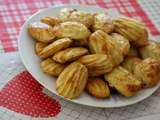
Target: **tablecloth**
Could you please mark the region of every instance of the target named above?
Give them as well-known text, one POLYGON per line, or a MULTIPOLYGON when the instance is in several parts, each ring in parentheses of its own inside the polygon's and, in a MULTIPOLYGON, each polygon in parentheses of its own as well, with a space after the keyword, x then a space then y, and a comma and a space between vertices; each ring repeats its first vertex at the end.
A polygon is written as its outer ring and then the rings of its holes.
POLYGON ((28 17, 39 10, 44 8, 62 4, 79 4, 96 5, 103 8, 107 9, 118 10, 121 14, 138 19, 144 22, 150 31, 157 41, 160 37, 160 15, 159 8, 160 4, 159 0, 99 0, 0 0, 0 59, 0 75, 1 73, 0 82, 0 120, 54 120, 52 119, 61 120, 128 120, 128 119, 132 120, 136 119, 137 120, 149 119, 156 120, 160 120, 160 101, 159 90, 153 95, 147 99, 137 104, 121 108, 107 109, 102 109, 82 106, 72 103, 67 102, 63 100, 52 94, 35 81, 32 77, 26 70, 20 60, 17 50, 17 45, 18 35, 23 24, 28 17))

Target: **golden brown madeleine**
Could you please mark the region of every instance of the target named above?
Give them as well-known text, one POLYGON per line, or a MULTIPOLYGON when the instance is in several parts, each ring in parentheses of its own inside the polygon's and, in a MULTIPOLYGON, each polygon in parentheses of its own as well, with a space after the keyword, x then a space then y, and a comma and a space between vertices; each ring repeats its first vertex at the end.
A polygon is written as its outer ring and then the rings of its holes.
POLYGON ((114 65, 113 66, 113 62, 110 56, 109 55, 101 54, 92 54, 90 55, 86 55, 81 57, 78 61, 83 64, 88 68, 89 76, 99 76, 111 71, 114 65))
POLYGON ((63 39, 59 39, 53 42, 47 46, 41 51, 39 55, 40 55, 41 58, 46 58, 51 56, 55 53, 68 47, 69 47, 72 42, 72 40, 68 38, 61 38, 63 39))
POLYGON ((72 21, 79 22, 83 24, 88 28, 92 25, 93 25, 94 21, 94 16, 90 13, 89 13, 82 11, 73 11, 70 16, 70 20, 72 21))
POLYGON ((47 44, 42 42, 36 42, 35 47, 35 51, 38 56, 39 56, 40 52, 47 46, 47 44))
POLYGON ((119 64, 123 61, 123 55, 119 48, 117 46, 113 41, 113 40, 112 36, 111 36, 100 30, 95 31, 97 32, 92 33, 89 39, 89 48, 91 53, 97 53, 110 54, 108 55, 112 56, 112 58, 114 62, 114 64, 115 66, 119 64))
POLYGON ((53 27, 55 25, 60 23, 61 22, 58 18, 54 17, 48 17, 50 16, 41 18, 41 20, 40 21, 53 27))
POLYGON ((138 47, 140 47, 145 45, 149 42, 147 41, 148 39, 148 34, 144 24, 143 24, 140 22, 136 20, 128 18, 117 18, 115 21, 114 19, 115 31, 118 33, 122 35, 128 39, 132 44, 138 47))
POLYGON ((132 74, 128 71, 122 67, 119 66, 115 68, 109 73, 106 73, 105 76, 104 75, 106 81, 108 81, 109 85, 114 87, 118 92, 127 97, 133 96, 140 90, 142 86, 141 81, 137 80, 137 78, 132 74))
POLYGON ((127 54, 128 57, 138 57, 139 56, 138 51, 138 49, 134 48, 136 47, 131 46, 128 53, 127 54))
POLYGON ((156 85, 160 79, 160 61, 157 60, 153 58, 148 58, 144 60, 140 63, 136 65, 134 71, 134 75, 141 81, 142 81, 146 88, 147 87, 151 87, 156 85))
POLYGON ((52 27, 51 27, 48 25, 44 23, 40 22, 36 22, 29 24, 28 30, 30 35, 35 39, 38 41, 46 43, 52 42, 55 37, 55 36, 52 31, 52 27))
POLYGON ((106 40, 106 35, 103 31, 99 30, 98 30, 94 32, 94 34, 93 32, 89 38, 89 49, 92 54, 97 53, 108 54, 108 50, 114 46, 109 44, 109 42, 107 45, 106 40))
POLYGON ((129 40, 124 37, 121 35, 117 33, 113 33, 111 34, 114 39, 113 38, 113 42, 115 42, 115 44, 116 44, 119 49, 120 47, 120 51, 121 50, 123 55, 124 55, 125 57, 126 53, 127 55, 130 49, 130 45, 129 40))
POLYGON ((136 57, 126 57, 122 63, 122 66, 130 72, 133 73, 136 65, 140 63, 141 63, 142 60, 140 58, 136 57))
POLYGON ((112 18, 108 18, 110 17, 104 14, 95 14, 94 21, 94 26, 93 24, 92 29, 93 31, 100 30, 101 30, 107 33, 111 33, 114 29, 114 25, 111 19, 112 18))
POLYGON ((58 16, 61 21, 64 22, 69 21, 73 21, 78 22, 83 24, 87 27, 89 28, 94 22, 94 16, 92 14, 82 11, 78 11, 75 9, 65 8, 61 10, 59 16, 58 16))
POLYGON ((77 11, 76 9, 68 8, 64 8, 60 10, 58 17, 62 22, 69 21, 70 21, 70 16, 72 12, 77 11))
POLYGON ((90 36, 90 32, 89 30, 85 25, 81 24, 82 23, 67 21, 69 22, 64 22, 59 24, 59 25, 54 26, 53 31, 53 32, 57 37, 61 38, 68 37, 72 39, 79 40, 88 38, 90 36))
POLYGON ((142 61, 141 59, 134 57, 130 57, 126 58, 122 64, 122 66, 128 70, 129 71, 133 73, 138 80, 142 81, 142 82, 145 88, 146 87, 151 87, 157 84, 157 83, 160 79, 160 73, 159 75, 160 69, 160 62, 157 60, 153 58, 148 58, 142 61))
POLYGON ((70 47, 72 48, 68 48, 58 52, 54 54, 53 59, 58 62, 61 63, 70 62, 75 60, 84 55, 88 53, 88 50, 86 48, 80 47, 70 47))
POLYGON ((82 92, 83 92, 86 85, 86 84, 88 77, 88 71, 86 67, 82 64, 78 62, 74 62, 72 63, 65 68, 62 73, 61 73, 56 81, 56 89, 59 95, 61 95, 65 97, 65 98, 72 99, 79 97, 82 92))
POLYGON ((153 41, 149 41, 149 44, 139 49, 141 57, 144 59, 150 57, 154 58, 160 61, 160 43, 153 41))
POLYGON ((46 59, 41 62, 41 67, 44 72, 50 75, 57 76, 63 71, 66 66, 67 65, 61 64, 56 62, 50 58, 46 59))
POLYGON ((110 91, 108 85, 102 80, 104 79, 98 78, 89 78, 87 82, 86 89, 88 93, 97 98, 106 98, 110 96, 110 91))

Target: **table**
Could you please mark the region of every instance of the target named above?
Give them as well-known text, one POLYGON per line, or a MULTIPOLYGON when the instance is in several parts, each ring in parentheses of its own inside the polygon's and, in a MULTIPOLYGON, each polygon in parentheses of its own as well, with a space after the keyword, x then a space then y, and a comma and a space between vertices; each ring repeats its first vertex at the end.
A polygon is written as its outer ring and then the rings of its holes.
POLYGON ((107 109, 102 109, 82 106, 72 103, 67 102, 55 96, 45 89, 38 83, 34 80, 26 70, 20 60, 17 50, 17 41, 19 32, 21 27, 24 22, 30 15, 43 8, 63 4, 72 4, 70 3, 79 4, 96 5, 107 9, 118 10, 122 14, 138 19, 144 22, 149 29, 151 34, 155 39, 160 41, 160 15, 159 8, 160 4, 159 0, 99 0, 44 0, 14 0, 16 1, 8 0, 1 0, 0 3, 0 56, 0 75, 1 73, 0 82, 0 120, 151 120, 160 120, 160 89, 153 95, 147 99, 137 104, 121 108, 107 109))

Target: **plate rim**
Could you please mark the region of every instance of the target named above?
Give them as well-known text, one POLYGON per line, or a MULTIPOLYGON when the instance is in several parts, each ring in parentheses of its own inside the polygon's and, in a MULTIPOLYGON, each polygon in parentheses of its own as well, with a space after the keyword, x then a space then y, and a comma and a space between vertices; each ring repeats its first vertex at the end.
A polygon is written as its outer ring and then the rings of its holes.
POLYGON ((111 106, 99 106, 92 104, 93 105, 89 104, 88 104, 84 102, 73 100, 72 100, 65 98, 64 97, 53 92, 49 89, 48 89, 44 83, 36 79, 36 75, 34 75, 31 71, 30 73, 30 69, 26 63, 24 59, 22 51, 20 45, 21 38, 23 29, 24 29, 24 25, 28 23, 28 21, 38 14, 42 12, 42 11, 46 11, 50 9, 52 9, 64 7, 77 7, 75 6, 84 7, 93 7, 91 8, 96 7, 98 9, 104 10, 104 8, 101 8, 97 6, 93 5, 87 5, 71 4, 64 4, 62 5, 57 5, 46 8, 39 10, 33 14, 25 21, 20 30, 20 32, 18 38, 18 52, 20 56, 22 62, 27 70, 34 78, 37 82, 41 84, 44 88, 48 90, 53 94, 59 97, 64 100, 68 101, 75 104, 75 103, 81 105, 92 107, 101 108, 116 108, 132 105, 136 103, 138 103, 146 99, 154 93, 160 86, 160 81, 159 83, 151 93, 152 94, 149 94, 145 96, 144 96, 139 99, 127 104, 115 105, 112 104, 111 106))

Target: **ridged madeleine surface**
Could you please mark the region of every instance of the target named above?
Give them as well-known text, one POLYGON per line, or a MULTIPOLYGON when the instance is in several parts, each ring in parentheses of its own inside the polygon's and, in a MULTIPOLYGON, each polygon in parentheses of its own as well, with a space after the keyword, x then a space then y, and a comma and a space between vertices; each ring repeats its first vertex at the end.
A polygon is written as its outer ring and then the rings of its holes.
POLYGON ((94 26, 93 24, 92 29, 93 31, 100 30, 101 30, 107 33, 111 33, 114 29, 114 26, 112 20, 109 18, 110 17, 104 14, 96 14, 94 20, 94 26))
POLYGON ((47 17, 43 17, 40 21, 53 27, 55 25, 60 23, 61 22, 58 18, 54 17, 48 17, 50 16, 47 17))
POLYGON ((55 36, 52 31, 52 28, 48 25, 44 23, 40 22, 33 22, 35 23, 31 23, 28 28, 28 31, 31 36, 38 41, 46 43, 51 42, 52 42, 55 37, 55 36))
POLYGON ((87 82, 86 89, 88 93, 97 98, 106 98, 110 96, 110 91, 108 85, 100 78, 89 78, 87 82))
POLYGON ((137 64, 141 63, 142 60, 140 58, 136 57, 126 57, 123 62, 122 65, 122 66, 130 72, 133 73, 135 68, 137 64))
POLYGON ((47 46, 47 44, 42 42, 36 42, 35 47, 35 51, 38 56, 39 56, 40 52, 47 46))
POLYGON ((124 37, 121 35, 117 33, 113 33, 111 34, 114 39, 113 38, 113 42, 115 42, 115 44, 116 44, 118 48, 120 48, 121 51, 124 56, 127 54, 128 54, 128 53, 130 49, 130 45, 129 40, 124 37))
POLYGON ((80 23, 76 22, 68 21, 69 22, 64 22, 59 24, 59 25, 54 26, 53 31, 53 32, 57 37, 61 38, 65 37, 69 37, 69 38, 77 40, 84 39, 85 39, 89 37, 90 33, 89 29, 84 25, 80 23))
POLYGON ((112 56, 113 61, 115 66, 119 64, 123 61, 123 55, 119 48, 117 46, 113 41, 113 40, 112 36, 109 35, 100 30, 95 31, 97 32, 92 33, 89 39, 89 48, 91 53, 98 53, 107 54, 111 56, 112 56))
POLYGON ((88 53, 88 50, 86 48, 80 47, 70 47, 72 48, 68 48, 58 52, 55 54, 54 53, 53 59, 58 62, 61 63, 70 62, 77 59, 82 56, 88 53))
POLYGON ((92 33, 90 37, 89 38, 89 49, 92 54, 97 53, 107 54, 109 49, 110 49, 111 44, 110 46, 109 42, 107 45, 106 40, 106 36, 104 32, 100 30, 95 31, 97 32, 92 33))
POLYGON ((151 87, 156 85, 160 79, 160 61, 157 60, 153 58, 148 58, 144 60, 143 60, 141 63, 137 64, 134 70, 134 74, 138 79, 142 81, 146 88, 147 87, 151 87))
POLYGON ((86 55, 81 57, 78 61, 83 64, 88 68, 89 76, 99 76, 111 71, 113 67, 113 62, 110 56, 103 54, 93 54, 91 55, 86 55))
POLYGON ((86 84, 88 77, 88 71, 86 67, 82 64, 77 62, 74 62, 72 63, 64 69, 62 73, 61 73, 56 81, 56 89, 59 95, 61 95, 65 97, 66 98, 71 99, 79 97, 82 92, 83 92, 86 85, 86 84))
POLYGON ((145 24, 143 24, 140 22, 133 19, 127 18, 117 18, 115 21, 114 19, 115 31, 118 33, 122 35, 128 39, 132 44, 138 47, 139 47, 143 46, 147 44, 148 36, 148 34, 146 29, 144 25, 145 24))
POLYGON ((56 62, 50 58, 47 59, 42 61, 41 63, 41 67, 44 72, 50 75, 57 76, 61 73, 66 66, 66 65, 61 64, 56 62))
POLYGON ((46 58, 51 56, 55 53, 68 47, 69 47, 72 42, 72 40, 68 38, 61 38, 63 39, 59 39, 53 42, 47 46, 41 51, 39 55, 40 55, 41 58, 46 58))
POLYGON ((114 67, 113 71, 112 71, 109 73, 105 74, 105 80, 108 81, 109 85, 115 88, 118 92, 127 97, 133 96, 140 90, 142 86, 140 81, 139 80, 138 81, 136 77, 125 69, 119 66, 115 68, 114 67))
POLYGON ((152 41, 149 41, 149 44, 141 48, 140 49, 140 54, 143 59, 150 57, 154 58, 160 61, 160 43, 152 41))

